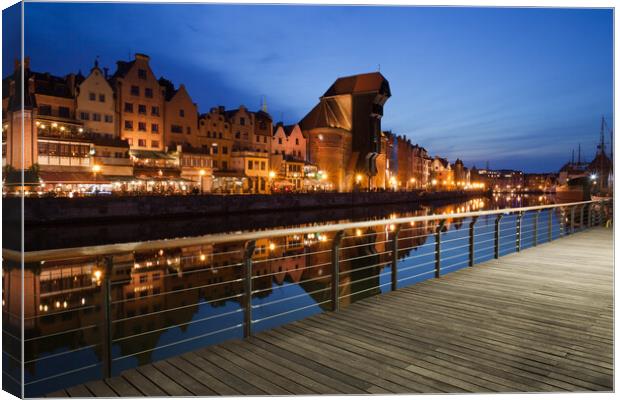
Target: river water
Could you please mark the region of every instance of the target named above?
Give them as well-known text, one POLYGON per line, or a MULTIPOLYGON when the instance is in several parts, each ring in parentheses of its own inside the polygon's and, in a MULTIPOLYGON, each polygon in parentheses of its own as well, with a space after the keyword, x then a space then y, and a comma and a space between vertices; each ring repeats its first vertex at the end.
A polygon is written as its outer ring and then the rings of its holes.
MULTIPOLYGON (((37 250, 200 235, 210 233, 239 231, 285 227, 316 226, 315 233, 257 240, 253 260, 252 327, 257 332, 331 309, 331 249, 334 232, 321 232, 321 224, 410 216, 433 215, 554 203, 553 198, 537 195, 503 196, 440 203, 252 215, 211 217, 202 219, 157 221, 103 225, 74 225, 31 228, 26 231, 27 250, 37 250)), ((218 245, 206 244, 190 247, 112 255, 113 271, 110 277, 110 316, 112 373, 234 338, 243 338, 243 242, 232 242, 218 245)), ((103 260, 99 257, 82 257, 56 261, 45 261, 27 264, 24 274, 24 349, 26 396, 38 396, 55 390, 102 377, 106 343, 103 260)), ((341 244, 339 297, 342 308, 358 300, 391 290, 391 254, 390 239, 395 226, 384 225, 347 232, 341 244)), ((402 226, 399 235, 397 287, 404 287, 434 277, 436 220, 402 226)), ((3 266, 3 363, 5 376, 19 378, 19 313, 20 270, 18 265, 5 260, 3 266)), ((469 220, 446 220, 442 237, 442 275, 468 266, 469 220)), ((480 217, 476 224, 476 263, 493 258, 495 217, 480 217)), ((508 215, 501 221, 500 256, 516 251, 516 216, 508 215)), ((522 221, 522 248, 531 247, 533 214, 525 214, 522 221)), ((537 235, 540 243, 548 240, 548 219, 542 216, 537 235)), ((561 234, 560 215, 555 212, 551 214, 553 239, 561 234)))

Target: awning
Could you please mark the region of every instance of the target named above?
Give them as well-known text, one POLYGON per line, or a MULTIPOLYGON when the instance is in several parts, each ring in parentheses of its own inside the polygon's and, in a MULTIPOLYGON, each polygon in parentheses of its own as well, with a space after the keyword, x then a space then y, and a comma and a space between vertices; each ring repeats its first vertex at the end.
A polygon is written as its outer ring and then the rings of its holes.
POLYGON ((58 183, 67 184, 101 184, 110 183, 108 178, 100 175, 96 177, 92 172, 74 172, 44 171, 40 171, 39 176, 43 183, 50 184, 58 183))
POLYGON ((158 159, 171 160, 175 160, 175 158, 163 152, 159 152, 147 150, 131 150, 130 153, 133 156, 140 159, 158 159))

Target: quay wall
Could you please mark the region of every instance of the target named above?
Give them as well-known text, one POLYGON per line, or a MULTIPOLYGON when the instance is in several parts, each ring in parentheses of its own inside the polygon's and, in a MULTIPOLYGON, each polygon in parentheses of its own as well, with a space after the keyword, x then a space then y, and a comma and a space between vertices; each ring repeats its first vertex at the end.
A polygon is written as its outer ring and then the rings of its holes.
MULTIPOLYGON (((426 202, 437 200, 456 200, 482 196, 488 193, 479 191, 452 191, 448 192, 369 192, 294 194, 248 195, 133 196, 104 196, 80 198, 24 198, 24 223, 29 224, 38 224, 89 221, 109 221, 215 215, 234 213, 245 213, 355 207, 386 204, 426 202)), ((3 217, 7 221, 19 221, 21 198, 4 198, 2 202, 3 206, 3 217)))

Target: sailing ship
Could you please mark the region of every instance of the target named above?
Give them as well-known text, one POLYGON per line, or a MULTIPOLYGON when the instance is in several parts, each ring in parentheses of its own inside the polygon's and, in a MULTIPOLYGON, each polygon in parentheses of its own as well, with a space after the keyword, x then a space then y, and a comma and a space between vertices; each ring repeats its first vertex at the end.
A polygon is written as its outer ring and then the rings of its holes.
POLYGON ((581 147, 579 144, 578 158, 575 162, 573 149, 571 161, 565 164, 559 171, 558 184, 556 188, 556 197, 559 202, 570 202, 581 201, 591 199, 609 199, 613 191, 613 163, 606 153, 605 148, 605 135, 608 131, 611 137, 613 137, 613 132, 608 126, 603 116, 601 124, 600 142, 597 148, 597 153, 594 159, 590 162, 582 161, 581 152, 581 147))

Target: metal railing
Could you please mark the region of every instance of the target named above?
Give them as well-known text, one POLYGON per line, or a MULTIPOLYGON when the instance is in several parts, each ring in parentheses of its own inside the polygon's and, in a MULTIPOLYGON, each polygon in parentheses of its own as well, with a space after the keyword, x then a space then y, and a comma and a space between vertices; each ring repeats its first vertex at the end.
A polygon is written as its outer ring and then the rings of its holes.
MULTIPOLYGON (((259 231, 209 235, 190 238, 27 252, 22 256, 25 264, 93 260, 97 267, 100 302, 88 303, 83 296, 80 303, 70 309, 56 301, 56 311, 27 316, 25 324, 70 313, 93 313, 96 317, 68 329, 24 338, 26 347, 53 339, 57 344, 62 338, 97 330, 99 339, 59 352, 26 358, 25 365, 43 362, 53 362, 79 352, 96 351, 100 361, 88 361, 69 370, 30 380, 26 386, 53 380, 63 376, 99 368, 103 377, 112 377, 114 364, 130 358, 241 330, 244 337, 252 336, 256 326, 318 308, 339 311, 343 301, 380 292, 431 277, 436 278, 460 268, 473 266, 484 258, 498 258, 507 252, 516 252, 605 222, 612 213, 606 202, 585 201, 573 203, 438 215, 431 215, 259 231), (223 246, 223 250, 158 259, 165 268, 156 278, 180 284, 164 290, 141 289, 138 282, 133 296, 121 290, 134 279, 115 277, 115 272, 139 267, 136 258, 121 261, 128 254, 161 254, 171 249, 223 246), (275 289, 303 285, 305 292, 260 302, 255 301, 274 291, 273 280, 287 271, 275 270, 275 264, 299 260, 306 261, 292 269, 299 277, 292 282, 282 281, 275 289), (144 344, 142 339, 176 328, 202 325, 206 328, 167 343, 144 344), (164 298, 172 300, 193 292, 203 293, 188 303, 171 301, 164 307, 141 308, 139 314, 128 309, 135 304, 164 298), (221 312, 203 315, 191 320, 174 321, 174 316, 187 311, 217 304, 236 305, 221 312), (114 347, 131 347, 115 355, 114 347), (459 230, 448 230, 449 224, 459 224, 459 230), (148 326, 154 321, 164 321, 163 326, 148 326), (299 303, 309 296, 314 300, 306 304, 299 303), (180 265, 192 265, 191 269, 183 270, 180 265), (277 238, 288 239, 276 245, 277 238), (204 293, 216 293, 212 299, 204 293), (554 220, 559 228, 554 232, 554 220), (304 240, 312 235, 312 241, 304 240)), ((4 260, 20 261, 20 253, 3 249, 4 260)))

